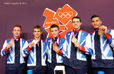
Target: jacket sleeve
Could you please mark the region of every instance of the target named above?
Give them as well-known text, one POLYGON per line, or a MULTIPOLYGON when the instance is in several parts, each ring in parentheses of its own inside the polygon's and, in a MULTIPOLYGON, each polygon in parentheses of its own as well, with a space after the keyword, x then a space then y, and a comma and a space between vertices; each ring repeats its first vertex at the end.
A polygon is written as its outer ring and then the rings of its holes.
POLYGON ((1 51, 1 56, 4 56, 8 54, 9 52, 10 51, 6 48, 7 44, 7 40, 6 39, 3 45, 3 47, 1 51))
POLYGON ((91 47, 92 43, 91 42, 91 37, 89 33, 88 35, 84 41, 84 45, 81 44, 81 49, 80 50, 86 54, 92 55, 93 53, 93 51, 91 47))
POLYGON ((110 34, 109 32, 106 34, 105 35, 106 38, 111 47, 114 48, 114 30, 111 30, 110 34))
POLYGON ((66 52, 66 40, 65 40, 62 45, 63 46, 58 48, 60 49, 58 53, 58 54, 62 56, 63 57, 67 57, 66 52))
POLYGON ((23 57, 27 57, 25 56, 29 55, 31 48, 29 48, 28 43, 27 41, 26 41, 23 48, 23 57))

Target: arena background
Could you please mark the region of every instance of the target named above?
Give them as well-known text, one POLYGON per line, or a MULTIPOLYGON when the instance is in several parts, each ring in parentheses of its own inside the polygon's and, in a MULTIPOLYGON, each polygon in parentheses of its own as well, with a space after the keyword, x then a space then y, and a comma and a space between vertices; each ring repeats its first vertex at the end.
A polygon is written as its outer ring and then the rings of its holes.
MULTIPOLYGON (((4 40, 10 37, 12 37, 12 32, 11 34, 12 26, 15 24, 21 24, 23 29, 23 32, 22 37, 26 39, 32 38, 32 27, 35 25, 39 25, 43 26, 44 22, 46 18, 46 17, 43 16, 43 11, 44 13, 45 8, 48 8, 56 12, 58 8, 62 8, 65 4, 69 4, 72 8, 78 12, 78 16, 80 16, 82 20, 82 29, 87 30, 85 31, 92 32, 93 30, 92 26, 91 28, 90 17, 94 14, 96 14, 101 16, 103 21, 103 24, 109 27, 110 28, 114 29, 114 0, 0 0, 0 49, 2 49, 2 46, 4 42, 4 40)), ((1 57, 1 54, 0 57, 0 74, 4 74, 5 70, 5 57, 1 57)), ((46 31, 44 31, 44 37, 46 37, 46 31)))

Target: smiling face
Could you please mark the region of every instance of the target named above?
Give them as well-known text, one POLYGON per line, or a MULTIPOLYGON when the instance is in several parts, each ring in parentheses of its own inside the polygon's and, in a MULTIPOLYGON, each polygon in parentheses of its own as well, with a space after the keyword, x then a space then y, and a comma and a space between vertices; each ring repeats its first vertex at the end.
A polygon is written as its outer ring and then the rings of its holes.
POLYGON ((80 20, 81 19, 76 18, 75 17, 72 21, 73 28, 77 30, 80 29, 81 24, 82 24, 80 20))
POLYGON ((20 37, 20 36, 22 32, 21 28, 19 27, 14 27, 12 31, 14 38, 20 37))
POLYGON ((56 27, 52 27, 54 28, 50 28, 50 31, 52 35, 54 38, 58 36, 59 34, 59 29, 56 27))
POLYGON ((91 24, 93 27, 94 28, 99 28, 101 26, 102 22, 100 18, 99 17, 95 17, 91 19, 91 24))
POLYGON ((35 38, 40 38, 42 33, 42 31, 40 29, 36 28, 33 29, 33 34, 35 38))

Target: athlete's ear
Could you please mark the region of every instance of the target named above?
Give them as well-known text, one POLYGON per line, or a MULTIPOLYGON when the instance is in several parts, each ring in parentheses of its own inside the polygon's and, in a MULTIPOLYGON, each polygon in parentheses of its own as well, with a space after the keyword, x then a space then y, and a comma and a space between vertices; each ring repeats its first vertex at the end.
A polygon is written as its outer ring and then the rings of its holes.
POLYGON ((102 25, 102 21, 100 21, 101 26, 102 25))
POLYGON ((22 30, 21 33, 22 35, 22 30))
POLYGON ((80 22, 80 27, 82 24, 82 22, 80 22))

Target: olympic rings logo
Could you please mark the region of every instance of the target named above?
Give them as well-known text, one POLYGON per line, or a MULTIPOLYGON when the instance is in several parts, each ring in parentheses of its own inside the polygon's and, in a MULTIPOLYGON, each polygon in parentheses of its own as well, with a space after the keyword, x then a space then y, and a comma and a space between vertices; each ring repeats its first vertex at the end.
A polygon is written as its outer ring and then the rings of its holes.
POLYGON ((60 18, 65 19, 65 18, 69 19, 73 14, 73 12, 71 11, 67 12, 59 12, 58 15, 60 18))

